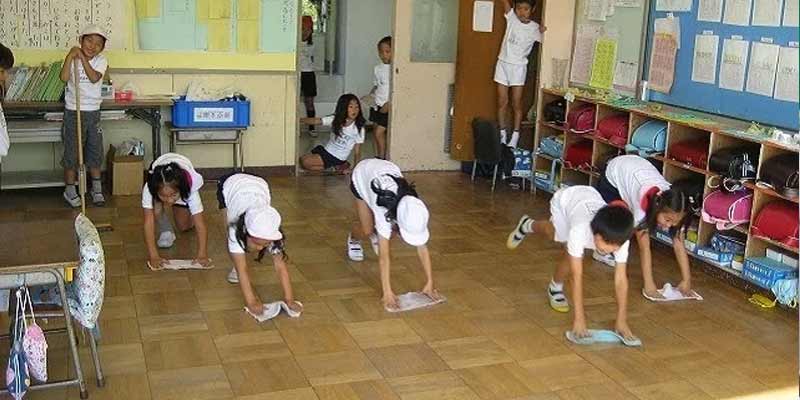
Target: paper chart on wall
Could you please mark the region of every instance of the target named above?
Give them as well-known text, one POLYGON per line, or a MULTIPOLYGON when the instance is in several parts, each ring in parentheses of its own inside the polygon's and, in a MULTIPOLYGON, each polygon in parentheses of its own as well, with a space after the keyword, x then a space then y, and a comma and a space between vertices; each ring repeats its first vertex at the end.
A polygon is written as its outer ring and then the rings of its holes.
POLYGON ((602 27, 595 25, 579 25, 577 31, 575 44, 572 57, 572 64, 570 74, 570 81, 581 84, 588 84, 591 74, 592 61, 594 56, 595 40, 599 37, 602 27))
POLYGON ((607 16, 610 17, 614 15, 615 11, 616 5, 614 0, 606 0, 607 2, 607 16))
POLYGON ((696 82, 711 84, 716 84, 716 67, 718 51, 719 36, 715 35, 696 35, 695 40, 692 74, 691 79, 696 82))
POLYGON ((699 0, 698 10, 698 14, 697 21, 720 22, 722 17, 723 4, 722 0, 699 0))
POLYGON ((656 5, 656 11, 666 11, 683 12, 687 12, 691 11, 692 0, 657 0, 656 5))
POLYGON ((665 34, 670 35, 674 37, 677 45, 677 48, 680 49, 681 35, 680 22, 680 18, 672 16, 672 17, 663 18, 659 18, 655 20, 654 25, 654 32, 657 34, 665 34))
POLYGON ((595 21, 606 21, 608 14, 609 0, 587 0, 585 7, 586 7, 585 12, 588 20, 595 21))
POLYGON ((611 89, 613 83, 616 58, 618 45, 617 40, 604 37, 597 40, 596 42, 592 65, 592 70, 589 85, 593 87, 605 89, 611 89))
POLYGON ((651 51, 651 57, 648 76, 649 76, 649 86, 652 90, 664 93, 669 93, 674 82, 674 78, 677 49, 677 44, 673 36, 665 34, 655 34, 654 41, 651 51))
POLYGON ((629 8, 638 8, 642 7, 642 0, 616 0, 615 3, 616 7, 629 8))
POLYGON ((800 80, 799 82, 800 70, 798 67, 798 58, 800 58, 800 49, 793 47, 782 47, 780 50, 776 78, 775 89, 773 97, 778 100, 796 102, 800 102, 800 80))
POLYGON ((719 87, 725 89, 743 92, 745 80, 745 74, 749 50, 749 42, 744 40, 730 39, 724 39, 723 45, 720 69, 719 87))
POLYGON ((748 92, 762 95, 772 97, 775 80, 775 76, 780 49, 780 45, 758 42, 753 42, 750 57, 746 88, 748 92))
POLYGON ((750 22, 750 17, 752 6, 752 0, 727 0, 725 3, 723 23, 731 25, 749 26, 750 22))
POLYGON ((615 87, 633 90, 635 90, 638 76, 638 62, 620 61, 617 62, 614 74, 614 79, 613 83, 615 87))
POLYGON ((479 0, 474 2, 473 7, 473 31, 480 32, 492 32, 493 28, 494 1, 479 0))
POLYGON ((782 25, 786 27, 796 27, 800 26, 800 0, 786 0, 785 4, 783 17, 783 21, 782 25))
POLYGON ((781 11, 783 8, 783 0, 754 0, 752 22, 752 26, 773 26, 775 27, 780 26, 781 20, 781 11))

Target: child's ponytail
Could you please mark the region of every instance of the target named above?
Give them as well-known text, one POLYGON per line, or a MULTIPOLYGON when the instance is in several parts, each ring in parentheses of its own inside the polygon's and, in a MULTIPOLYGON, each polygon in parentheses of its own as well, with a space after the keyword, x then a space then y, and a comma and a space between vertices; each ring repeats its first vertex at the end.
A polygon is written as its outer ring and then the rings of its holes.
POLYGON ((151 166, 147 173, 147 187, 152 197, 154 203, 160 200, 158 194, 159 190, 165 186, 170 186, 176 189, 179 193, 181 199, 185 201, 189 198, 191 187, 185 172, 175 161, 164 165, 151 166))
POLYGON ((401 199, 406 196, 411 196, 418 197, 414 184, 410 183, 404 178, 391 175, 386 175, 394 180, 397 185, 397 192, 395 193, 389 190, 381 189, 375 180, 372 181, 370 186, 372 190, 377 196, 376 204, 387 209, 385 216, 387 222, 392 222, 397 220, 397 208, 401 199))
POLYGON ((683 229, 688 226, 695 211, 699 210, 700 200, 693 195, 687 192, 687 188, 674 186, 668 190, 659 193, 655 195, 650 199, 646 213, 645 219, 641 225, 636 228, 640 230, 654 230, 658 227, 657 218, 659 213, 667 211, 685 214, 682 219, 676 226, 670 227, 669 233, 673 238, 683 229))

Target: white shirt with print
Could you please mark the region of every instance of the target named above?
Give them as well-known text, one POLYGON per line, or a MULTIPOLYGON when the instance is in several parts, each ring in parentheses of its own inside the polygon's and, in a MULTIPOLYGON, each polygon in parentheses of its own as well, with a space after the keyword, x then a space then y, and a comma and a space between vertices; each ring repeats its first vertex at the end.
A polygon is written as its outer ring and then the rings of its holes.
POLYGON ((392 68, 390 64, 381 63, 374 67, 374 85, 376 88, 374 95, 376 106, 381 107, 390 101, 390 89, 392 68))
POLYGON ((235 228, 234 226, 241 215, 245 214, 248 210, 267 206, 271 204, 271 199, 269 187, 265 180, 256 176, 245 174, 235 174, 225 180, 223 188, 223 196, 226 206, 226 213, 228 229, 228 249, 230 253, 245 253, 245 249, 241 247, 236 239, 235 228))
MULTIPOLYGON (((365 140, 365 131, 363 127, 359 130, 354 122, 349 125, 341 127, 340 135, 337 135, 332 131, 328 142, 324 147, 326 151, 341 161, 346 161, 349 157, 351 152, 356 144, 362 144, 365 140)), ((322 117, 322 125, 331 126, 334 116, 322 117)))
POLYGON ((617 189, 623 201, 628 205, 634 216, 634 225, 639 225, 645 220, 646 212, 642 207, 642 199, 651 188, 657 187, 661 190, 667 190, 672 186, 649 161, 637 155, 624 155, 613 158, 608 164, 605 173, 607 179, 611 185, 617 189))
POLYGON ((359 195, 367 204, 373 213, 375 224, 375 229, 380 236, 388 240, 391 238, 393 224, 385 219, 387 208, 377 205, 377 194, 372 190, 371 185, 373 180, 380 189, 387 190, 396 193, 398 188, 396 182, 389 176, 402 177, 402 173, 397 165, 388 161, 379 159, 369 159, 359 162, 353 170, 351 179, 354 187, 359 195))
MULTIPOLYGON (((90 81, 83 67, 82 63, 78 62, 79 81, 80 89, 81 111, 94 111, 99 110, 102 99, 101 94, 102 78, 94 83, 90 81)), ((67 82, 65 94, 65 108, 72 111, 76 111, 76 105, 74 81, 73 73, 74 67, 70 66, 70 80, 67 82)), ((104 55, 98 54, 89 61, 89 65, 96 71, 102 75, 104 75, 108 67, 108 62, 104 55)))
POLYGON ((507 22, 506 29, 498 59, 507 63, 519 65, 526 65, 528 62, 528 57, 532 49, 535 42, 541 42, 542 36, 540 30, 539 24, 533 21, 526 23, 521 22, 512 8, 505 16, 507 22))
MULTIPOLYGON (((152 165, 153 168, 175 162, 186 175, 190 181, 190 189, 189 198, 185 201, 181 198, 175 204, 188 206, 191 215, 195 215, 203 212, 203 206, 199 191, 204 183, 203 177, 195 170, 190 160, 185 156, 175 153, 165 153, 155 160, 152 165)), ((142 193, 142 207, 146 209, 152 209, 154 204, 152 196, 146 183, 145 184, 142 193)))

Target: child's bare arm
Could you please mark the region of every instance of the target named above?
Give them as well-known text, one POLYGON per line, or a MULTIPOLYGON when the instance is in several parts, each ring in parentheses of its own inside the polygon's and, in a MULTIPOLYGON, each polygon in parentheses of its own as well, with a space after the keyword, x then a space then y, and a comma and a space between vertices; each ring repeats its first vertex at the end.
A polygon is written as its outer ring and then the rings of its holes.
POLYGON ((629 287, 626 270, 626 263, 620 263, 618 262, 615 267, 615 274, 614 278, 615 282, 615 290, 618 309, 616 324, 616 331, 627 338, 634 337, 633 336, 627 323, 627 301, 628 287, 629 287))
POLYGON ((359 162, 361 158, 361 149, 360 151, 361 144, 357 143, 356 143, 354 147, 354 153, 353 166, 357 165, 359 162))
POLYGON ((61 70, 60 75, 60 79, 64 82, 69 81, 71 75, 71 71, 73 67, 74 57, 81 51, 79 47, 73 47, 68 53, 65 57, 61 70))
POLYGON ((283 253, 272 255, 273 263, 284 293, 284 300, 291 308, 294 303, 293 291, 288 270, 283 253))
POLYGON ((102 79, 103 74, 95 70, 90 64, 88 59, 81 54, 80 59, 86 74, 91 83, 95 83, 102 79))
POLYGON ((588 335, 586 324, 583 300, 582 260, 582 258, 578 257, 569 256, 570 269, 572 282, 572 292, 574 312, 573 332, 579 337, 584 337, 588 335))
POLYGON ((423 289, 422 292, 432 298, 438 298, 433 282, 432 271, 432 265, 429 251, 426 245, 422 245, 417 247, 417 251, 419 258, 423 268, 426 275, 426 284, 423 289))
POLYGON ((678 288, 683 293, 688 295, 691 290, 691 275, 689 258, 684 244, 685 234, 682 230, 673 240, 673 245, 674 251, 680 270, 682 276, 682 280, 679 284, 678 288))
POLYGON ((379 257, 380 275, 383 294, 383 302, 385 306, 392 308, 397 308, 397 300, 391 287, 390 266, 390 241, 379 235, 379 257))
POLYGON ((512 8, 511 0, 497 0, 501 2, 504 8, 504 15, 508 13, 512 8))
POLYGON ((208 237, 208 232, 203 213, 201 212, 191 216, 194 223, 197 239, 197 252, 195 261, 204 266, 209 264, 207 247, 208 237))

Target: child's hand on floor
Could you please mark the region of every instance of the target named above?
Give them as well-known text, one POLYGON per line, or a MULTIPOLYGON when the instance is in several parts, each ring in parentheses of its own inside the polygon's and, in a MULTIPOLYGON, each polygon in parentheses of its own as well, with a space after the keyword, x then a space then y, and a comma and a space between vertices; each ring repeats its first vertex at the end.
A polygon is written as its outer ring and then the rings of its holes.
POLYGON ((193 262, 193 263, 201 265, 203 267, 208 267, 211 262, 211 261, 207 256, 205 257, 198 257, 191 261, 193 262))
POLYGON ((163 267, 166 263, 167 261, 159 256, 155 256, 157 257, 153 257, 149 258, 149 263, 151 268, 159 269, 163 267))
POLYGON ((664 297, 655 287, 651 289, 646 287, 643 289, 645 294, 650 298, 661 299, 665 298, 664 297))
POLYGON ((300 312, 303 310, 303 306, 298 302, 290 299, 288 300, 284 300, 287 305, 292 311, 296 312, 300 312))
POLYGON ((393 292, 387 292, 389 293, 384 293, 384 295, 382 299, 384 306, 389 309, 395 310, 399 308, 397 296, 395 296, 393 292))
POLYGON ((426 295, 433 300, 436 301, 440 300, 442 297, 438 292, 433 286, 430 282, 422 289, 422 293, 426 295))
POLYGON ((616 332, 622 336, 627 340, 632 340, 636 339, 626 322, 623 322, 617 321, 615 327, 616 332))
POLYGON ((580 321, 576 320, 573 324, 573 332, 576 338, 585 338, 590 336, 588 330, 584 321, 580 321))
POLYGON ((691 296, 692 292, 691 283, 688 281, 683 280, 685 281, 681 281, 677 287, 680 292, 685 296, 691 296))
POLYGON ((259 301, 256 302, 251 304, 247 304, 246 306, 247 308, 252 314, 257 315, 261 315, 264 311, 264 304, 259 301))

